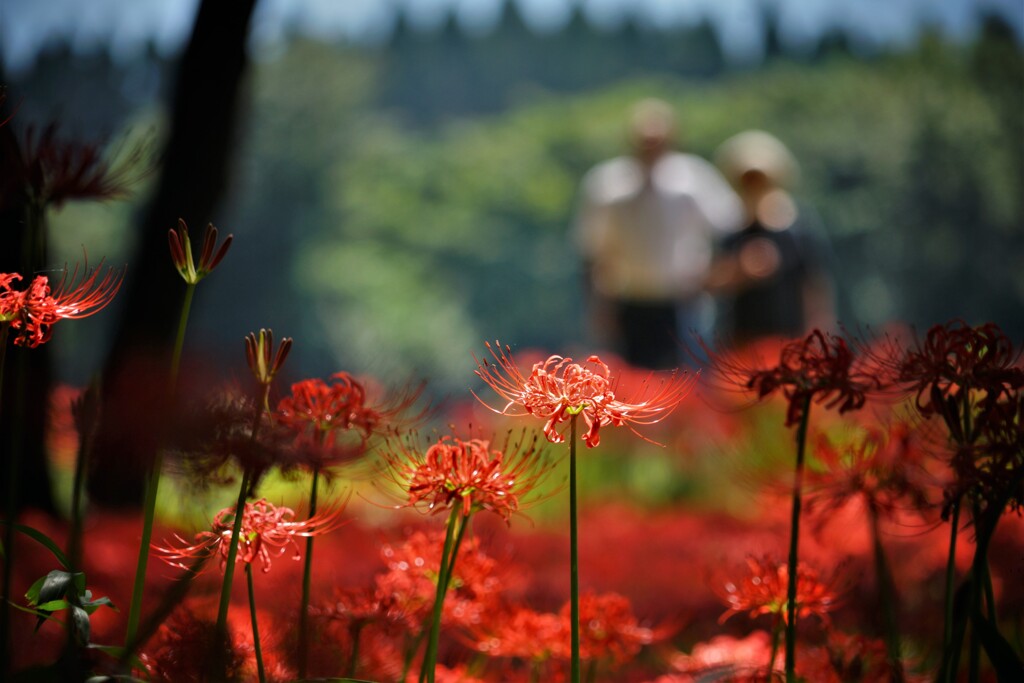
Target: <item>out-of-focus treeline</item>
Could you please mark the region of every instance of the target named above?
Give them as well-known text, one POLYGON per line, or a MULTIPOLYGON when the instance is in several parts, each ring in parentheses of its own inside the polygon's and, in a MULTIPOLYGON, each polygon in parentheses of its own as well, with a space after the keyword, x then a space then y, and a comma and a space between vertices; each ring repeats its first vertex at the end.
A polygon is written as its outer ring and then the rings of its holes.
MULTIPOLYGON (((765 17, 764 62, 737 66, 726 59, 711 24, 657 31, 628 21, 616 29, 595 29, 578 12, 558 33, 534 34, 528 29, 510 2, 501 22, 487 35, 465 34, 453 18, 432 31, 418 32, 401 18, 389 42, 373 48, 328 44, 297 38, 271 50, 255 50, 232 193, 214 223, 237 236, 234 250, 198 295, 190 339, 208 340, 205 349, 242 369, 241 337, 264 326, 296 338, 294 373, 322 374, 342 368, 393 378, 426 377, 439 389, 464 389, 485 338, 564 352, 586 341, 581 273, 567 237, 580 177, 592 164, 624 151, 624 119, 631 103, 645 96, 661 96, 678 108, 685 148, 707 156, 731 134, 753 127, 771 131, 790 146, 804 167, 799 195, 818 211, 834 252, 842 321, 849 326, 902 321, 924 326, 959 315, 972 322, 994 320, 1016 338, 1024 335, 1024 54, 1012 27, 991 16, 973 41, 951 41, 929 31, 900 51, 861 53, 857 39, 833 31, 814 44, 785 46, 770 15, 765 17)), ((67 133, 118 140, 163 130, 162 99, 174 70, 153 51, 123 61, 52 46, 29 71, 8 80, 19 109, 14 123, 59 121, 67 133)), ((146 187, 133 202, 97 207, 70 205, 53 219, 53 244, 62 259, 80 256, 81 245, 116 262, 129 260, 134 217, 146 187)))

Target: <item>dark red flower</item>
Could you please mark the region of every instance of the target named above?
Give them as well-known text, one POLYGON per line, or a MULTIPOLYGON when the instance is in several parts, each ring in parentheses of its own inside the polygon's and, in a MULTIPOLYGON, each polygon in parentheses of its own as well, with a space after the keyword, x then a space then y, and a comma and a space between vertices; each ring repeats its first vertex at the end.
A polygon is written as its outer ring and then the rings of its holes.
POLYGON ((140 142, 117 146, 107 155, 99 144, 59 139, 57 124, 51 124, 39 132, 33 126, 27 128, 18 148, 5 157, 4 177, 0 181, 0 204, 10 200, 11 195, 21 195, 29 202, 39 207, 50 206, 58 208, 69 200, 104 200, 124 197, 131 186, 149 174, 154 167, 151 158, 152 137, 147 137, 140 142))
POLYGON ((705 347, 717 375, 724 383, 755 393, 759 400, 780 392, 789 401, 785 425, 792 426, 802 421, 804 405, 809 401, 814 400, 841 413, 862 408, 866 400, 866 392, 879 387, 879 382, 858 361, 843 338, 815 330, 805 338, 785 344, 781 349, 777 365, 767 361, 754 352, 731 352, 719 353, 705 347))
POLYGON ((816 443, 815 454, 821 469, 813 468, 806 472, 807 499, 809 508, 821 508, 820 512, 834 511, 852 498, 860 496, 876 514, 891 514, 901 507, 923 509, 930 505, 928 491, 940 483, 928 470, 931 453, 913 426, 907 422, 894 422, 884 426, 866 426, 854 431, 844 439, 837 439, 834 434, 820 435, 816 443))
POLYGON ((693 386, 695 376, 673 372, 648 395, 645 391, 630 401, 619 400, 615 394, 615 386, 608 367, 596 354, 587 358, 587 367, 572 362, 571 358, 553 355, 543 362, 536 363, 528 377, 524 377, 512 357, 510 347, 502 347, 496 341, 498 352, 488 342, 487 347, 497 364, 487 360, 479 361, 476 373, 507 403, 501 410, 488 406, 497 413, 510 415, 531 415, 547 420, 543 431, 550 442, 559 443, 564 442, 564 426, 574 415, 582 415, 588 429, 582 438, 588 447, 596 447, 600 440, 599 429, 605 426, 628 426, 636 433, 632 426, 656 423, 672 412, 693 386), (514 406, 521 406, 523 413, 510 412, 514 406))

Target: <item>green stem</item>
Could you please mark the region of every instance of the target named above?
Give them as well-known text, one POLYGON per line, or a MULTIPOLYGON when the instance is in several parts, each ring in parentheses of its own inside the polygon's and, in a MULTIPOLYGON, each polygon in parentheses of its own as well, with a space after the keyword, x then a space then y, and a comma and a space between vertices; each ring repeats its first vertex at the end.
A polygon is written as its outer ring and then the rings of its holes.
POLYGON ((772 630, 771 647, 770 656, 766 678, 766 681, 770 681, 773 679, 774 669, 774 664, 778 651, 780 636, 783 630, 781 622, 777 620, 772 630))
POLYGON ((218 644, 223 641, 227 634, 227 619, 231 597, 231 592, 239 542, 240 533, 245 511, 245 505, 250 478, 250 473, 247 468, 243 473, 235 508, 235 512, 222 584, 217 622, 216 621, 215 640, 218 644))
POLYGON ((580 644, 579 621, 580 617, 579 602, 578 547, 577 492, 576 437, 578 415, 573 414, 570 419, 570 570, 571 654, 570 677, 571 683, 580 683, 580 644))
MULTIPOLYGON (((232 584, 241 528, 244 519, 245 503, 252 480, 253 472, 248 468, 244 468, 236 503, 231 535, 222 586, 216 629, 217 641, 220 642, 227 634, 226 625, 231 596, 232 584)), ((256 407, 250 435, 250 442, 254 442, 257 438, 266 401, 266 397, 269 392, 269 385, 263 385, 263 401, 256 407)))
POLYGON ((361 632, 365 622, 361 620, 350 626, 350 632, 352 643, 350 661, 346 675, 349 678, 354 678, 357 670, 357 665, 359 649, 359 643, 361 632))
POLYGON ((187 284, 183 301, 171 364, 171 375, 172 394, 176 384, 181 362, 187 325, 196 286, 193 284, 187 284))
MULTIPOLYGON (((135 638, 141 615, 141 608, 152 533, 156 502, 159 490, 162 465, 162 455, 158 449, 154 455, 150 473, 146 483, 143 506, 144 519, 141 539, 126 632, 126 642, 132 642, 135 638)), ((175 343, 172 353, 171 368, 169 378, 169 391, 172 402, 177 389, 177 384, 188 318, 196 285, 188 284, 182 306, 175 343)))
POLYGON ((155 508, 159 485, 162 456, 158 451, 154 458, 151 470, 146 482, 144 498, 142 534, 127 625, 126 642, 132 642, 135 638, 141 615, 141 608, 155 513, 155 508))
POLYGON ((785 673, 787 683, 795 683, 796 633, 798 570, 798 555, 799 525, 802 501, 802 485, 806 440, 810 408, 810 397, 805 399, 796 437, 797 445, 797 452, 793 491, 793 502, 791 524, 791 534, 788 561, 787 618, 785 636, 785 673))
MULTIPOLYGON (((461 512, 460 508, 454 506, 450 513, 437 575, 437 583, 426 652, 419 677, 419 682, 435 683, 435 669, 444 599, 455 558, 452 553, 456 535, 455 528, 459 523, 461 512)), ((458 534, 461 541, 462 530, 458 534)), ((461 529, 465 528, 464 521, 461 529)))
POLYGON ((266 679, 262 655, 258 624, 253 580, 251 563, 246 563, 245 569, 247 581, 252 633, 253 637, 255 658, 257 663, 258 675, 260 683, 265 683, 266 679))
POLYGON ((894 586, 894 582, 880 537, 878 511, 869 500, 869 517, 874 555, 876 579, 878 586, 880 606, 883 614, 888 657, 894 683, 901 683, 904 679, 901 657, 901 646, 898 623, 894 586))
MULTIPOLYGON (((311 583, 311 574, 314 540, 310 535, 306 540, 306 551, 304 561, 302 593, 299 616, 298 651, 299 673, 299 679, 306 678, 307 668, 308 638, 309 638, 308 607, 310 601, 311 583)), ((309 507, 309 517, 313 517, 317 510, 317 503, 318 485, 320 470, 318 465, 313 467, 309 507)))

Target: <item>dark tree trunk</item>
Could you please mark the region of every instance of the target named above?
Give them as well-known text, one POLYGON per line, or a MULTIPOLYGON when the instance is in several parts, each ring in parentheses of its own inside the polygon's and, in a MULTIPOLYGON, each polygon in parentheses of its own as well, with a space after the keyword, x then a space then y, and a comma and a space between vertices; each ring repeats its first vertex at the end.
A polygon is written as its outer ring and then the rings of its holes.
MULTIPOLYGON (((0 467, 0 492, 15 491, 15 509, 20 510, 30 506, 53 514, 55 509, 46 457, 45 440, 52 374, 51 352, 46 344, 33 349, 14 346, 8 339, 4 362, 3 385, 0 400, 0 453, 13 459, 9 467, 0 467), (14 489, 9 488, 6 474, 13 471, 17 482, 14 489)), ((23 287, 32 280, 35 273, 47 267, 44 254, 33 254, 27 243, 31 239, 27 227, 28 200, 22 189, 11 186, 21 152, 13 126, 4 124, 0 129, 0 172, 5 178, 0 180, 0 273, 18 272, 25 278, 17 286, 23 287)), ((9 112, 0 110, 0 121, 7 120, 9 112)))
POLYGON ((228 184, 229 166, 247 64, 245 49, 250 21, 256 0, 202 0, 192 34, 181 61, 172 100, 171 125, 155 195, 141 218, 139 250, 128 267, 122 313, 104 373, 104 410, 98 431, 89 490, 94 501, 111 506, 132 506, 141 500, 144 478, 167 420, 169 362, 185 287, 171 263, 166 234, 183 217, 201 243, 202 232, 215 213, 228 184))

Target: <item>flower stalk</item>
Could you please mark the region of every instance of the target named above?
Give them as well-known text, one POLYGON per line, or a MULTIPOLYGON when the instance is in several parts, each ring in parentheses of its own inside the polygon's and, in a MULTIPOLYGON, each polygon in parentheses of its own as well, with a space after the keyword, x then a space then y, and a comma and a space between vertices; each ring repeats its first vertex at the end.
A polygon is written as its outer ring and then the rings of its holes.
POLYGON ((798 572, 798 550, 800 518, 802 503, 802 483, 804 472, 805 449, 811 399, 809 395, 804 398, 796 439, 797 451, 794 477, 790 540, 788 559, 787 615, 785 634, 785 673, 787 683, 794 683, 796 679, 795 669, 796 649, 797 596, 798 572))

